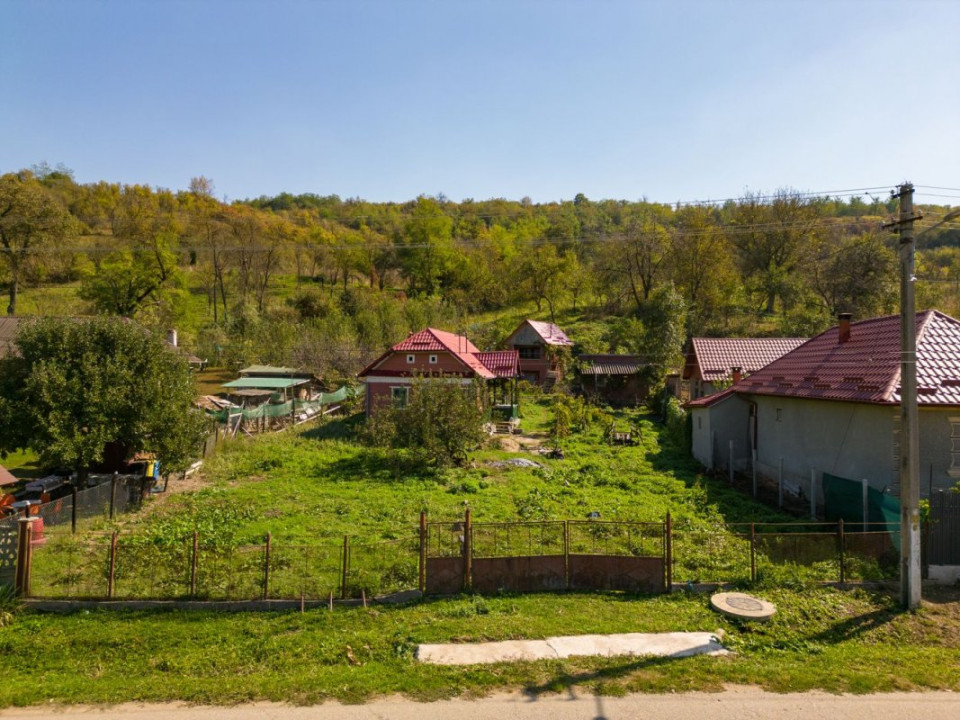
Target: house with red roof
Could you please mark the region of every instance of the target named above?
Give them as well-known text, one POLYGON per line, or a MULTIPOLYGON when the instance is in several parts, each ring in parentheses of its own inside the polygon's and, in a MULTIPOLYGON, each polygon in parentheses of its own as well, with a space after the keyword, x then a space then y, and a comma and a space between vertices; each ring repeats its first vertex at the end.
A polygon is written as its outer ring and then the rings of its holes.
MULTIPOLYGON (((850 314, 841 314, 838 325, 807 341, 722 392, 688 402, 693 424, 692 454, 708 468, 730 468, 747 474, 754 466, 759 480, 781 481, 788 491, 821 501, 823 473, 856 481, 867 479, 870 488, 893 495, 899 495, 900 399, 900 320, 898 315, 851 322, 850 314)), ((931 309, 916 315, 921 497, 953 486, 960 477, 960 321, 931 309)))
POLYGON ((365 409, 369 417, 377 408, 391 403, 402 406, 407 403, 411 387, 416 378, 442 377, 449 381, 469 385, 477 380, 484 382, 493 392, 492 402, 516 407, 517 401, 516 381, 520 375, 519 357, 515 350, 482 352, 465 336, 428 327, 420 332, 411 334, 364 368, 358 375, 365 383, 365 409))
POLYGON ((570 347, 574 344, 560 327, 553 323, 527 319, 522 322, 506 340, 506 345, 517 352, 519 356, 521 376, 532 383, 548 389, 555 383, 562 379, 562 369, 558 357, 558 350, 570 347))
POLYGON ((690 339, 682 375, 681 397, 692 400, 716 393, 732 381, 735 367, 743 375, 754 373, 805 342, 806 338, 701 338, 690 339))

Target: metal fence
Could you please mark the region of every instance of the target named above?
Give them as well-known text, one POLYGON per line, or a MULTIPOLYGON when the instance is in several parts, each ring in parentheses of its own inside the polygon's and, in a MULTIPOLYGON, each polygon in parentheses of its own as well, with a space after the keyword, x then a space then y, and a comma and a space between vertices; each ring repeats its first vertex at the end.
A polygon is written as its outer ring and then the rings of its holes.
POLYGON ((82 537, 58 528, 45 533, 32 551, 30 596, 49 599, 185 599, 218 600, 303 599, 314 600, 384 594, 417 586, 417 538, 369 543, 352 543, 348 537, 341 543, 310 545, 276 542, 269 536, 262 544, 226 545, 208 543, 200 533, 160 542, 132 533, 86 533, 82 537))
POLYGON ((718 528, 673 528, 673 577, 677 582, 712 583, 748 583, 763 582, 773 584, 802 581, 817 582, 879 581, 899 577, 899 524, 891 524, 866 532, 861 531, 862 523, 852 524, 855 532, 849 532, 842 521, 836 523, 728 524, 718 528))
MULTIPOLYGON (((779 585, 800 582, 852 582, 894 579, 899 571, 898 527, 868 532, 847 532, 843 523, 737 524, 701 528, 689 525, 674 528, 669 520, 665 523, 566 521, 473 524, 469 522, 421 523, 421 533, 390 541, 367 542, 348 537, 339 542, 310 543, 278 541, 269 535, 261 542, 226 546, 200 534, 159 539, 130 532, 71 532, 69 522, 52 523, 33 541, 30 592, 32 597, 55 599, 259 600, 288 599, 322 600, 386 594, 417 588, 436 593, 457 593, 465 588, 483 592, 605 589, 656 592, 689 582, 779 585)), ((11 548, 16 546, 16 519, 0 522, 0 572, 12 573, 11 548)))

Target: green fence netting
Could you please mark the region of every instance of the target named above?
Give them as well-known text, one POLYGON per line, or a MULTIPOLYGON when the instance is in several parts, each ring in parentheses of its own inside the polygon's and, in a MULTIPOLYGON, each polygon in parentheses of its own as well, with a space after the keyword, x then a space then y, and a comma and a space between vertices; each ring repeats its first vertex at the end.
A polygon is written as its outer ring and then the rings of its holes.
MULTIPOLYGON (((837 476, 823 472, 824 515, 826 520, 834 522, 842 519, 846 523, 866 524, 867 531, 876 531, 899 527, 900 519, 900 504, 899 499, 868 486, 866 496, 866 517, 864 517, 864 503, 863 482, 837 476)), ((891 539, 895 546, 899 549, 899 531, 891 530, 891 539)))
POLYGON ((257 419, 296 416, 304 413, 311 415, 321 411, 324 407, 342 402, 363 392, 363 388, 359 386, 344 386, 334 392, 328 393, 320 393, 319 397, 313 400, 295 400, 279 403, 265 403, 255 408, 235 409, 225 409, 217 411, 207 411, 210 416, 222 423, 226 423, 230 417, 241 415, 244 421, 257 419))

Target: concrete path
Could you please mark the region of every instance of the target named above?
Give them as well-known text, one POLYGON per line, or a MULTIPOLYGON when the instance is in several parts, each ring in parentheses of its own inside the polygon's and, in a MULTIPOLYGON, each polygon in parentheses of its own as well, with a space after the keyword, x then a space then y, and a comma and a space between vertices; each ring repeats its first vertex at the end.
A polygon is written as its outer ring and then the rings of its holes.
POLYGON ((924 693, 896 693, 858 696, 811 693, 777 694, 750 688, 735 687, 720 693, 695 693, 606 697, 579 693, 576 688, 562 694, 545 696, 502 695, 476 700, 450 700, 422 703, 396 698, 381 699, 361 705, 343 705, 332 703, 309 707, 298 707, 275 703, 254 703, 229 707, 192 706, 183 704, 128 704, 106 707, 93 706, 12 708, 0 711, 2 720, 415 720, 593 720, 838 720, 956 720, 960 715, 960 694, 944 692, 924 693))
POLYGON ((545 639, 464 644, 420 644, 416 656, 422 662, 441 665, 460 665, 483 664, 524 660, 557 659, 578 656, 643 656, 684 657, 700 654, 721 655, 728 654, 714 634, 703 632, 675 632, 671 633, 640 633, 554 637, 545 639))

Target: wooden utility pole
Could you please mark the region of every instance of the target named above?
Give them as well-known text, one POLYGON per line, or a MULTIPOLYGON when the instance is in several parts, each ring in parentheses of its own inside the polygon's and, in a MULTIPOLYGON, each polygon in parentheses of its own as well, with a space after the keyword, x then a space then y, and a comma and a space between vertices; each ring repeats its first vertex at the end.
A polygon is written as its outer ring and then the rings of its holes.
POLYGON ((901 558, 900 577, 901 603, 904 608, 912 610, 919 607, 921 599, 921 557, 919 501, 919 431, 917 398, 915 270, 914 222, 923 216, 913 211, 913 184, 906 182, 899 186, 900 213, 896 225, 900 235, 901 303, 901 382, 900 398, 901 428, 900 448, 901 558))

